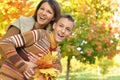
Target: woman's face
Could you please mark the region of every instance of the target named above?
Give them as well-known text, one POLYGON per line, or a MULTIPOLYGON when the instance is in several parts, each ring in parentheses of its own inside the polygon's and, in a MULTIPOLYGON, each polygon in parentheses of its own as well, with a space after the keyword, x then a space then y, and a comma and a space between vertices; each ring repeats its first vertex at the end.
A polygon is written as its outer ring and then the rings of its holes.
POLYGON ((46 2, 42 4, 39 9, 37 13, 37 21, 39 26, 43 26, 47 25, 50 21, 54 19, 54 12, 52 8, 50 6, 48 2, 46 2))

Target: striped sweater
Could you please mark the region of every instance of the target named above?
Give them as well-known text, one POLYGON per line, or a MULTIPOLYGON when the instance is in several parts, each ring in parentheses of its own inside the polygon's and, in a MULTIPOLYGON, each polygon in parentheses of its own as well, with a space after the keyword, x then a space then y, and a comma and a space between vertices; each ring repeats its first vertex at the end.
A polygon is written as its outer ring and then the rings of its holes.
MULTIPOLYGON (((13 36, 12 36, 3 40, 0 44, 0 46, 5 54, 6 54, 7 58, 6 62, 5 62, 0 70, 0 74, 2 73, 6 74, 3 76, 10 75, 6 77, 12 76, 13 78, 16 76, 11 75, 13 74, 6 73, 2 71, 4 69, 4 65, 5 65, 11 68, 12 71, 16 71, 14 72, 21 74, 18 76, 21 76, 21 79, 19 79, 20 80, 25 80, 23 74, 22 74, 26 68, 28 66, 24 63, 23 58, 20 58, 22 57, 17 54, 19 53, 17 53, 15 48, 25 47, 23 48, 25 49, 23 49, 19 52, 26 54, 32 53, 36 55, 40 55, 39 56, 41 55, 41 57, 48 53, 51 48, 51 45, 50 36, 48 35, 52 34, 45 31, 46 30, 38 29, 40 30, 35 30, 23 33, 24 34, 20 34, 13 36), (10 66, 12 65, 13 67, 10 66)), ((61 70, 60 58, 60 54, 58 54, 58 58, 55 63, 55 66, 54 67, 60 70, 61 70)), ((51 49, 53 50, 57 50, 55 46, 55 49, 51 49)), ((27 59, 27 55, 25 55, 26 57, 27 59)), ((18 80, 18 79, 16 78, 16 80, 18 80)), ((0 77, 1 79, 1 75, 0 77)), ((9 78, 8 80, 10 80, 9 78)))

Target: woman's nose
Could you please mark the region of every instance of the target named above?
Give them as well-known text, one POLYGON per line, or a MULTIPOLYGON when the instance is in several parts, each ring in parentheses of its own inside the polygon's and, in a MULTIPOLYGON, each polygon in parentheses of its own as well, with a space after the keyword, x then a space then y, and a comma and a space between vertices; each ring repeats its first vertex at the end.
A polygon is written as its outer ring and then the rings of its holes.
POLYGON ((45 10, 41 13, 44 15, 46 15, 46 11, 45 10))

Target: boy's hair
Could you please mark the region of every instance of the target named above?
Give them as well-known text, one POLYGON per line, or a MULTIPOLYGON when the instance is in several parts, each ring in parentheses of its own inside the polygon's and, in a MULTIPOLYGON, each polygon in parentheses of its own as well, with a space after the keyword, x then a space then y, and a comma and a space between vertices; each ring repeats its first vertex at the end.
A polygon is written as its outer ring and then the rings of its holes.
MULTIPOLYGON (((57 23, 61 18, 66 18, 72 22, 73 22, 73 29, 75 27, 74 18, 69 14, 63 14, 58 18, 60 19, 58 19, 53 23, 57 23)), ((53 27, 52 28, 51 26, 50 31, 53 31, 53 27)))
MULTIPOLYGON (((58 20, 55 22, 59 21, 60 18, 66 18, 74 23, 74 18, 69 14, 62 14, 58 20)), ((76 24, 72 25, 75 26, 75 25, 76 24)))

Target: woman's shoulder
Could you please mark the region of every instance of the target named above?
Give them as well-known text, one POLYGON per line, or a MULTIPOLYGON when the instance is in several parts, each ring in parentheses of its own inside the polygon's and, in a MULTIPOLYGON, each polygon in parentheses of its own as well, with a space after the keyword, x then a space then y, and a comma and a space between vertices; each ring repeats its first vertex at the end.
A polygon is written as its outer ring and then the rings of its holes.
POLYGON ((20 17, 18 17, 20 18, 13 23, 11 25, 15 26, 20 29, 22 33, 28 31, 32 29, 35 22, 33 17, 32 16, 28 17, 22 16, 20 17))
POLYGON ((28 16, 20 16, 20 19, 31 19, 29 18, 33 19, 33 17, 32 16, 26 17, 28 16))
POLYGON ((30 17, 20 16, 16 21, 12 23, 13 25, 16 24, 23 24, 27 23, 28 24, 30 22, 34 23, 35 21, 33 17, 31 15, 30 17))
POLYGON ((24 16, 22 16, 18 19, 25 21, 28 20, 26 21, 30 20, 28 21, 34 21, 34 18, 32 16, 28 17, 24 16))

